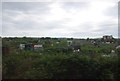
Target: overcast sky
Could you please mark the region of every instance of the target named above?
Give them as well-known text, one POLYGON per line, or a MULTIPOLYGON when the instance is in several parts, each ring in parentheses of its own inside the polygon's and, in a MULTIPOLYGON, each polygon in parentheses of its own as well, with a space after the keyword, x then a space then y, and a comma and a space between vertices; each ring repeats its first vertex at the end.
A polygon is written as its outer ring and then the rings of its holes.
POLYGON ((81 38, 85 38, 89 37, 92 38, 101 37, 104 35, 113 35, 114 37, 118 37, 118 0, 79 0, 79 2, 61 2, 57 1, 49 2, 2 2, 2 20, 3 18, 2 27, 2 36, 19 36, 40 37, 68 37, 81 38))

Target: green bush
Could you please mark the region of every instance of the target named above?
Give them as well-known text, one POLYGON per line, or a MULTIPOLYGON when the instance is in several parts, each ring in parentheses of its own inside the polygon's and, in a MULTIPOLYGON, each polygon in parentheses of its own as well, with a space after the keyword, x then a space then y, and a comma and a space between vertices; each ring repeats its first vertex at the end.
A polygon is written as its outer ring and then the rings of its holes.
POLYGON ((97 47, 95 46, 90 46, 86 45, 88 46, 83 46, 81 49, 81 51, 85 54, 92 54, 99 53, 110 54, 112 52, 110 51, 116 49, 114 47, 106 46, 97 47))
POLYGON ((118 78, 118 73, 115 69, 119 66, 117 65, 118 61, 116 56, 106 57, 100 57, 92 58, 86 55, 72 54, 44 54, 40 55, 28 52, 24 52, 20 54, 14 54, 3 56, 3 79, 22 79, 20 78, 27 79, 99 79, 102 81, 103 81, 106 79, 112 79, 114 80, 118 78))
POLYGON ((44 52, 47 53, 58 53, 56 54, 61 53, 68 53, 66 54, 73 52, 73 49, 71 48, 63 47, 59 47, 53 46, 55 47, 49 47, 44 49, 44 52))

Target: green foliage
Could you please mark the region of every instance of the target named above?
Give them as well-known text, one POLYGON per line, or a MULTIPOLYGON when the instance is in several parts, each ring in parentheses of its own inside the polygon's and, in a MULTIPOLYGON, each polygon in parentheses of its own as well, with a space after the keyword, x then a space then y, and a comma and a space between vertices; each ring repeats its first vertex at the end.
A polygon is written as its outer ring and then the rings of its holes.
POLYGON ((100 57, 92 58, 86 55, 72 54, 42 54, 32 53, 28 51, 29 52, 22 52, 19 54, 14 54, 3 56, 3 79, 22 79, 20 78, 27 79, 99 79, 102 81, 103 81, 106 79, 116 79, 118 78, 117 73, 115 69, 117 68, 117 61, 118 61, 116 56, 106 57, 100 57))
POLYGON ((52 46, 54 47, 49 47, 44 49, 44 52, 47 53, 67 53, 67 54, 72 52, 73 51, 72 48, 60 47, 52 46))
POLYGON ((81 47, 82 52, 86 54, 92 54, 99 53, 110 54, 112 52, 110 51, 116 49, 114 47, 106 46, 97 47, 95 46, 86 45, 86 46, 81 47))
MULTIPOLYGON (((41 38, 40 41, 42 40, 43 47, 44 48, 38 51, 32 50, 33 51, 25 50, 20 50, 19 48, 19 44, 22 43, 35 43, 39 40, 36 38, 29 38, 26 37, 22 38, 12 38, 6 39, 8 38, 3 39, 3 46, 6 47, 10 48, 10 53, 5 55, 3 55, 3 79, 22 79, 20 78, 27 79, 99 79, 102 81, 107 81, 104 79, 111 79, 114 81, 120 78, 120 71, 119 66, 120 68, 119 60, 120 54, 119 56, 120 49, 117 49, 115 50, 115 47, 107 45, 108 44, 103 45, 103 44, 98 47, 90 44, 90 42, 92 39, 87 40, 89 41, 83 40, 73 40, 73 45, 79 45, 81 48, 80 53, 73 53, 73 50, 72 45, 70 48, 67 44, 67 40, 59 40, 57 39, 53 40, 50 38, 41 38), (117 55, 103 56, 102 55, 110 54, 111 50, 114 50, 117 52, 118 56, 117 58, 117 55), (55 42, 59 42, 59 44, 57 43, 55 42)), ((95 40, 93 41, 100 42, 100 40, 99 40, 95 40)))

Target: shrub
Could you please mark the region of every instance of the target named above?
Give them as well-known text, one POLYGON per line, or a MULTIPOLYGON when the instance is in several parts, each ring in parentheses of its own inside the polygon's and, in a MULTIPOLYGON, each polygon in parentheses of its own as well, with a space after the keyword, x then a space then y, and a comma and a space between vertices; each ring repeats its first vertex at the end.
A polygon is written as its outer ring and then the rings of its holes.
POLYGON ((3 79, 22 79, 20 78, 27 79, 99 79, 102 81, 106 79, 117 79, 118 77, 118 72, 114 69, 116 69, 118 65, 117 64, 117 58, 118 57, 114 56, 107 58, 109 57, 101 57, 99 56, 95 58, 92 58, 86 55, 72 54, 44 54, 40 55, 32 53, 27 52, 26 54, 25 52, 21 54, 14 54, 3 56, 3 79))

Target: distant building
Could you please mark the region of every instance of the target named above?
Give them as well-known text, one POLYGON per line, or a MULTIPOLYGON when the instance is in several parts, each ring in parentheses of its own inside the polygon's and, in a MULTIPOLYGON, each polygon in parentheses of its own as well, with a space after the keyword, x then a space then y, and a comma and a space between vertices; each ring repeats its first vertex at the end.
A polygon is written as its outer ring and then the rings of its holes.
POLYGON ((110 35, 107 35, 103 36, 104 41, 106 39, 113 39, 113 36, 112 35, 108 36, 110 35))
POLYGON ((78 45, 74 46, 73 47, 74 51, 72 52, 78 52, 78 54, 81 50, 81 47, 78 45))
POLYGON ((19 46, 22 51, 25 47, 25 44, 20 44, 20 46, 19 46))
POLYGON ((58 40, 67 40, 67 38, 58 38, 58 40))
POLYGON ((106 42, 106 44, 110 44, 110 42, 106 42))
POLYGON ((114 54, 115 52, 115 50, 111 50, 111 53, 114 54))
POLYGON ((120 48, 120 47, 120 45, 115 48, 118 49, 120 48))
POLYGON ((61 42, 56 42, 56 44, 59 44, 61 42))
POLYGON ((38 49, 44 47, 41 45, 34 45, 34 49, 38 49))
POLYGON ((38 49, 44 47, 42 45, 38 44, 26 43, 28 44, 20 44, 19 48, 22 50, 31 50, 38 49))
POLYGON ((25 48, 23 49, 28 50, 33 50, 34 48, 34 44, 30 43, 26 43, 28 44, 25 44, 25 48))
POLYGON ((69 47, 70 46, 71 46, 73 42, 70 40, 67 41, 69 47))

